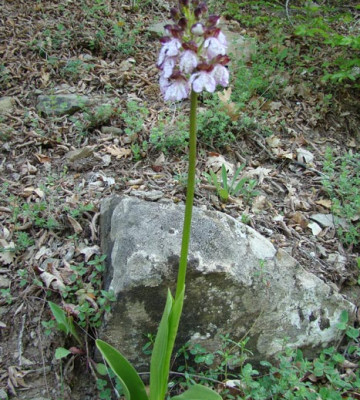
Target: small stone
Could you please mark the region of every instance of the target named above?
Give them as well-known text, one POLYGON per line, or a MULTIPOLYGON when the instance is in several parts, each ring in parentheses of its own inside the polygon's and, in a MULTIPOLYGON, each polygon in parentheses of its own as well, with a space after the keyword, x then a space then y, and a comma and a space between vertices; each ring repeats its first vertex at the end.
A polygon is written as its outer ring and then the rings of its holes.
POLYGON ((322 229, 316 222, 312 222, 308 224, 308 229, 309 227, 312 231, 312 234, 315 236, 319 235, 322 230, 322 229))
POLYGON ((105 126, 101 127, 101 132, 104 134, 116 135, 119 136, 123 134, 124 133, 123 129, 111 126, 105 126))
POLYGON ((14 99, 11 97, 7 97, 7 96, 5 97, 1 97, 0 100, 0 115, 11 114, 13 111, 14 99))
POLYGON ((314 155, 309 151, 305 149, 301 148, 300 148, 298 149, 297 150, 297 161, 301 163, 309 164, 313 163, 314 157, 314 155))
POLYGON ((9 288, 11 283, 11 280, 8 278, 1 275, 0 276, 0 288, 9 288))
POLYGON ((85 96, 74 94, 57 94, 55 95, 40 95, 38 98, 37 110, 47 116, 56 116, 71 115, 80 110, 86 106, 90 104, 89 98, 85 96))
POLYGON ((346 257, 338 253, 330 253, 327 260, 330 264, 332 264, 335 269, 338 273, 344 273, 346 270, 346 265, 347 261, 346 257))
POLYGON ((66 157, 68 161, 73 162, 82 159, 92 156, 94 152, 94 148, 91 146, 87 146, 81 149, 78 149, 71 151, 66 154, 66 157))
POLYGON ((133 190, 131 193, 135 196, 148 201, 156 201, 163 197, 164 193, 163 192, 159 190, 147 191, 133 190))
POLYGON ((310 218, 311 220, 315 222, 322 227, 329 227, 334 228, 334 216, 331 214, 325 214, 320 213, 310 216, 310 218))

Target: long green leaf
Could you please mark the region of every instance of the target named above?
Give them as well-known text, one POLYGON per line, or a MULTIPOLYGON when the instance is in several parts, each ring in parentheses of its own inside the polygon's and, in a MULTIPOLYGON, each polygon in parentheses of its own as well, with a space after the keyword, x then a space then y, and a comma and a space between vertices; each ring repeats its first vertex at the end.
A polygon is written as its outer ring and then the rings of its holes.
POLYGON ((184 300, 185 286, 176 300, 174 300, 169 289, 167 300, 156 338, 152 355, 150 371, 150 400, 155 400, 164 399, 167 389, 168 379, 170 367, 170 363, 174 345, 176 338, 184 300))
POLYGON ((167 364, 167 358, 169 338, 169 320, 174 301, 170 291, 168 290, 166 303, 155 340, 154 346, 151 359, 150 372, 150 400, 155 400, 164 399, 167 387, 169 367, 167 364))
POLYGON ((223 187, 226 191, 227 193, 228 191, 228 186, 227 177, 227 173, 226 168, 224 164, 222 164, 222 181, 223 187))
POLYGON ((171 398, 171 400, 222 400, 221 396, 220 395, 209 388, 198 384, 189 387, 189 389, 180 395, 171 398))
POLYGON ((66 334, 70 334, 70 328, 68 322, 67 317, 63 309, 54 303, 50 301, 48 303, 52 313, 58 325, 58 329, 62 331, 66 334))
POLYGON ((53 302, 49 301, 48 303, 52 313, 54 316, 56 320, 58 325, 58 329, 62 331, 66 334, 71 334, 77 340, 80 345, 82 345, 82 342, 79 336, 73 323, 73 320, 71 316, 67 316, 64 310, 53 302))
POLYGON ((236 171, 233 177, 230 185, 230 189, 229 190, 231 194, 235 194, 233 192, 233 187, 240 173, 243 169, 245 166, 245 164, 242 164, 236 171))
POLYGON ((96 345, 103 356, 109 365, 112 370, 116 375, 120 381, 121 384, 124 391, 125 396, 127 400, 149 400, 145 389, 145 385, 130 362, 120 353, 116 349, 110 345, 100 339, 96 340, 96 345))

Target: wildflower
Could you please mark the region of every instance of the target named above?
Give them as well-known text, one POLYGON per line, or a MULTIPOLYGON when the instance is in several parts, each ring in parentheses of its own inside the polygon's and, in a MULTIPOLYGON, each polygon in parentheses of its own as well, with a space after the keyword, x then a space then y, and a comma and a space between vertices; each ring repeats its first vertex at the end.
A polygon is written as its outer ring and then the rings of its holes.
POLYGON ((178 39, 174 38, 170 39, 171 38, 165 38, 165 41, 166 40, 161 49, 160 52, 158 60, 158 66, 162 65, 166 57, 170 57, 177 56, 181 47, 181 43, 178 39))
POLYGON ((165 78, 169 78, 173 73, 174 68, 176 64, 176 57, 166 57, 161 67, 163 67, 162 68, 164 75, 165 78))
POLYGON ((201 71, 194 74, 190 77, 189 83, 192 85, 192 89, 197 93, 201 93, 204 89, 209 92, 214 92, 216 88, 216 82, 212 74, 207 71, 201 71))
POLYGON ((229 82, 229 73, 228 69, 224 66, 220 64, 216 64, 211 72, 212 77, 215 79, 216 84, 219 84, 224 87, 228 86, 229 82))
POLYGON ((204 48, 206 49, 208 59, 210 60, 214 58, 219 55, 225 55, 226 53, 227 46, 218 39, 218 38, 214 37, 210 37, 205 40, 204 44, 204 48))
POLYGON ((227 86, 229 82, 229 72, 225 65, 230 61, 226 54, 227 48, 226 37, 218 26, 220 16, 212 15, 206 17, 207 7, 202 0, 179 0, 178 8, 171 8, 170 13, 174 23, 165 26, 166 36, 161 39, 162 46, 159 55, 157 65, 161 71, 160 78, 160 88, 165 100, 176 101, 187 98, 191 90, 197 93, 204 91, 214 92, 217 85, 227 86))
POLYGON ((185 77, 179 73, 174 73, 171 77, 172 79, 166 82, 164 77, 162 78, 162 82, 159 83, 163 85, 161 91, 163 92, 165 101, 177 101, 185 99, 189 96, 190 88, 189 83, 185 77))
POLYGON ((191 33, 198 36, 202 36, 204 33, 204 28, 203 24, 199 23, 195 23, 191 28, 191 33))

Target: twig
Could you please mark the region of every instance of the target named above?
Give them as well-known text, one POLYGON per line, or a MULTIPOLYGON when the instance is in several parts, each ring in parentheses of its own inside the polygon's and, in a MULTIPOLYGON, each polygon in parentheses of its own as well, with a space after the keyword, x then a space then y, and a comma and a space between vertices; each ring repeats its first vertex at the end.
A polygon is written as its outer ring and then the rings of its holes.
POLYGON ((22 366, 22 362, 23 346, 22 340, 25 327, 26 318, 26 314, 24 314, 23 313, 21 326, 18 339, 18 350, 19 366, 22 366))
POLYGON ((290 0, 286 0, 285 7, 286 15, 289 22, 293 27, 294 25, 291 19, 289 12, 289 4, 290 0))

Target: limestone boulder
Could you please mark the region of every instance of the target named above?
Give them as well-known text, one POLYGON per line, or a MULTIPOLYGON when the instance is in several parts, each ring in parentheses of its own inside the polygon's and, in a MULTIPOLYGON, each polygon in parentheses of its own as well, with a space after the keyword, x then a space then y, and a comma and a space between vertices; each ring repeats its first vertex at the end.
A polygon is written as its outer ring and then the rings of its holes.
MULTIPOLYGON (((275 249, 271 242, 252 229, 226 214, 194 208, 185 303, 177 342, 179 346, 189 340, 200 343, 210 351, 218 350, 222 335, 229 334, 232 339, 239 340, 248 334, 250 338, 247 346, 253 353, 253 362, 268 359, 282 349, 285 339, 289 346, 302 348, 307 355, 313 355, 339 338, 339 333, 335 326, 342 311, 347 309, 351 316, 356 307, 316 276, 308 272, 284 251, 275 249)), ((107 256, 106 288, 115 291, 117 300, 103 325, 100 336, 120 350, 141 370, 148 370, 149 360, 141 353, 148 333, 155 333, 165 304, 167 288, 174 290, 180 249, 184 207, 170 202, 148 202, 134 197, 111 197, 103 201, 101 211, 102 250, 107 256)))

